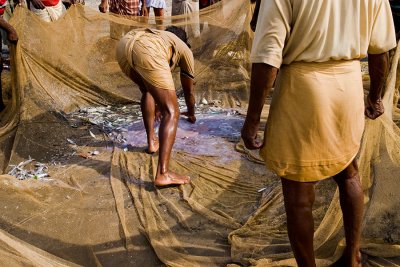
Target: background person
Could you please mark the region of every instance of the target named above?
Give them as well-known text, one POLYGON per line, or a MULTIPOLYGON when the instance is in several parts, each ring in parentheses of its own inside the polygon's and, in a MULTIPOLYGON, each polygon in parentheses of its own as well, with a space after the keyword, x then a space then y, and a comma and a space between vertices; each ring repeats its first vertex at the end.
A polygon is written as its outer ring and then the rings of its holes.
MULTIPOLYGON (((18 40, 18 35, 14 27, 12 27, 1 15, 0 20, 0 29, 5 32, 6 32, 8 41, 12 44, 16 44, 18 40)), ((1 75, 3 68, 3 59, 1 55, 0 57, 0 111, 2 111, 5 107, 3 99, 1 80, 1 75)), ((0 47, 2 47, 2 41, 0 38, 0 47)), ((1 8, 0 11, 1 13, 1 8)))
MULTIPOLYGON (((108 9, 109 12, 117 15, 137 17, 140 16, 147 16, 147 10, 146 6, 145 1, 135 0, 101 0, 99 7, 99 12, 106 13, 108 9)), ((121 38, 128 32, 133 28, 128 25, 124 25, 116 23, 111 21, 110 24, 110 34, 111 38, 119 40, 121 38)))

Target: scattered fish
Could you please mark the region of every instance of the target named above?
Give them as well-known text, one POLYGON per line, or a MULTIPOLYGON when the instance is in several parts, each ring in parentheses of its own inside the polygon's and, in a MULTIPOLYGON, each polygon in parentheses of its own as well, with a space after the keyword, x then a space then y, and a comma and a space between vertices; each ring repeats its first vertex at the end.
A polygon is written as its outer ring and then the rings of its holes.
MULTIPOLYGON (((126 144, 127 142, 129 132, 129 128, 138 123, 142 123, 142 112, 139 104, 129 104, 131 105, 107 106, 93 107, 83 108, 73 113, 65 114, 70 124, 79 125, 89 124, 96 125, 103 133, 104 131, 106 137, 119 144, 126 144)), ((196 114, 206 114, 210 115, 215 114, 225 114, 228 116, 233 116, 240 115, 240 112, 234 109, 226 109, 221 107, 222 101, 216 99, 208 101, 204 96, 196 107, 196 114)), ((179 110, 184 111, 187 109, 183 94, 178 100, 179 110)), ((90 136, 97 140, 99 138, 93 132, 89 130, 90 136)), ((76 143, 70 139, 66 139, 70 144, 75 145, 76 143)), ((235 105, 240 106, 240 101, 237 100, 235 105)))
POLYGON ((89 130, 90 135, 95 139, 96 139, 96 136, 89 130))
POLYGON ((76 145, 76 143, 71 139, 67 138, 68 143, 73 144, 71 145, 76 145))
POLYGON ((15 177, 20 180, 32 179, 41 180, 46 177, 47 177, 51 176, 47 173, 48 169, 47 165, 39 162, 37 162, 30 168, 27 166, 32 164, 35 160, 31 158, 28 159, 28 160, 21 162, 17 165, 11 165, 9 166, 13 168, 7 174, 15 177))

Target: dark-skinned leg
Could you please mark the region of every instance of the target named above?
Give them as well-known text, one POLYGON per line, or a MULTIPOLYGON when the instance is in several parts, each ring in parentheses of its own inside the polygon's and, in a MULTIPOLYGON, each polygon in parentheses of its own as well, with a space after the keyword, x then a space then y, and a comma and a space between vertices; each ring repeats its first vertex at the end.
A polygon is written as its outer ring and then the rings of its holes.
POLYGON ((179 118, 179 111, 176 94, 175 90, 167 90, 155 87, 147 84, 147 89, 153 97, 160 111, 162 116, 159 131, 159 142, 160 146, 159 151, 159 159, 157 168, 157 172, 155 180, 155 185, 160 186, 165 186, 175 184, 185 184, 189 182, 190 178, 189 176, 180 175, 169 171, 169 164, 172 148, 175 141, 176 132, 179 118))
POLYGON ((155 106, 155 102, 151 94, 147 90, 145 85, 141 77, 137 72, 132 69, 130 74, 130 78, 138 85, 141 91, 142 95, 141 102, 141 106, 142 116, 147 136, 148 149, 147 150, 148 153, 155 153, 159 148, 159 144, 158 140, 155 135, 154 127, 156 107, 155 106))
POLYGON ((141 104, 141 108, 143 119, 144 124, 147 136, 148 147, 147 152, 151 154, 156 152, 159 148, 159 144, 158 140, 155 135, 154 125, 155 121, 155 104, 154 100, 152 96, 149 92, 144 92, 143 94, 142 92, 141 104))
POLYGON ((162 30, 164 29, 162 27, 163 23, 163 19, 159 17, 163 17, 164 15, 164 9, 162 8, 153 8, 156 19, 157 29, 162 30))
POLYGON ((281 178, 285 206, 287 217, 287 226, 288 234, 292 249, 297 263, 299 267, 315 267, 315 261, 313 244, 314 224, 312 213, 312 208, 315 198, 314 183, 297 182, 281 178))
POLYGON ((363 201, 363 193, 358 172, 358 167, 355 159, 347 168, 335 176, 334 178, 339 188, 340 198, 340 202, 342 210, 346 241, 346 248, 343 255, 346 266, 349 267, 361 266, 360 241, 364 206, 363 201))
POLYGON ((162 8, 154 8, 155 17, 156 16, 163 17, 164 15, 164 9, 162 8))

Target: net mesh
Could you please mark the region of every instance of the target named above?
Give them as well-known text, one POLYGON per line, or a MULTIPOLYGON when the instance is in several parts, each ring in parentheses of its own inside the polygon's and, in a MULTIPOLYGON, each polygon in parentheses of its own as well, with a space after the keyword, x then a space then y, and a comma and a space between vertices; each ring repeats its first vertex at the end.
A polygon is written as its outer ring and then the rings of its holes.
MULTIPOLYGON (((256 153, 246 151, 238 141, 249 89, 249 51, 252 37, 248 27, 251 13, 249 1, 232 0, 220 2, 197 13, 146 21, 103 14, 81 5, 71 7, 61 19, 52 23, 43 22, 25 8, 17 8, 11 20, 20 37, 18 45, 10 50, 12 58, 11 99, 1 119, 0 138, 2 175, 0 181, 0 262, 2 266, 162 266, 222 266, 228 264, 263 266, 296 266, 287 236, 280 180, 259 163, 256 153), (129 146, 125 146, 91 123, 73 125, 66 114, 89 107, 134 105, 140 98, 140 91, 121 71, 115 59, 116 34, 131 28, 161 28, 170 25, 184 27, 188 30, 195 59, 196 81, 196 94, 199 106, 210 106, 206 111, 199 113, 196 125, 180 122, 170 168, 176 172, 191 174, 192 183, 178 188, 155 189, 152 182, 156 169, 157 155, 144 154, 144 130, 140 123, 128 127, 129 146), (50 178, 19 180, 7 174, 14 166, 31 158, 47 165, 50 178), (190 33, 191 28, 202 29, 199 36, 190 33), (88 158, 87 153, 95 150, 101 152, 88 158)), ((366 205, 362 249, 373 266, 400 266, 400 219, 397 180, 400 176, 400 140, 398 98, 397 70, 400 51, 394 53, 384 99, 386 110, 385 115, 374 121, 367 120, 362 146, 358 157, 366 205)), ((318 266, 328 266, 339 258, 345 246, 341 213, 335 184, 329 179, 317 184, 317 197, 313 212, 316 226, 315 245, 318 266)), ((267 104, 263 114, 264 121, 268 113, 267 104)))

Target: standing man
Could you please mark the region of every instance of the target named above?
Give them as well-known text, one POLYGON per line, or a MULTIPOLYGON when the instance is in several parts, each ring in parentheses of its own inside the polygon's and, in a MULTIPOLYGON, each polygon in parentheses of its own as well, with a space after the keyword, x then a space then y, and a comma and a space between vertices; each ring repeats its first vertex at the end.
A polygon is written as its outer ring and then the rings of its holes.
POLYGON ((108 8, 110 12, 115 14, 127 16, 138 16, 143 15, 147 12, 146 5, 143 1, 142 5, 142 9, 141 9, 140 4, 142 2, 139 0, 101 0, 99 7, 100 12, 105 13, 106 13, 108 8), (144 10, 142 15, 140 10, 144 10))
MULTIPOLYGON (((106 13, 108 8, 110 13, 113 13, 118 15, 129 16, 148 16, 147 12, 146 1, 144 0, 101 0, 99 7, 99 12, 106 13)), ((110 34, 111 38, 119 40, 121 38, 128 32, 133 28, 127 25, 123 25, 112 22, 110 22, 110 34)))
POLYGON ((119 42, 117 46, 117 59, 120 66, 124 73, 138 85, 142 93, 141 104, 142 115, 147 137, 148 146, 147 153, 153 153, 159 150, 159 157, 156 176, 154 182, 156 186, 164 186, 178 184, 187 184, 190 179, 188 176, 180 175, 169 171, 169 163, 171 151, 175 140, 176 133, 179 117, 179 110, 175 88, 171 72, 177 67, 180 67, 180 77, 183 90, 188 111, 182 114, 187 116, 189 122, 195 123, 196 119, 194 114, 195 110, 194 83, 193 85, 194 73, 194 62, 193 55, 187 44, 187 39, 186 32, 180 28, 174 27, 169 27, 164 31, 148 29, 141 31, 134 30, 125 35, 119 42), (161 114, 161 121, 159 131, 159 140, 155 137, 154 125, 156 110, 156 105, 161 114))
POLYGON ((355 158, 358 152, 364 127, 364 114, 371 119, 377 119, 384 111, 381 95, 388 69, 388 51, 396 46, 394 27, 388 0, 353 0, 339 1, 335 0, 313 1, 272 0, 261 1, 254 42, 251 55, 252 71, 249 105, 247 115, 242 131, 242 137, 247 148, 252 149, 261 148, 261 154, 268 168, 278 174, 281 178, 287 218, 287 227, 289 238, 298 266, 303 267, 314 267, 313 235, 314 227, 312 212, 315 182, 332 176, 338 185, 347 247, 344 252, 343 259, 346 266, 360 266, 361 257, 360 252, 361 225, 363 216, 363 195, 355 158), (259 126, 261 112, 267 95, 274 83, 279 68, 279 73, 277 77, 265 133, 263 146, 255 139, 259 126), (364 58, 368 53, 371 87, 365 107, 359 59, 364 58))
MULTIPOLYGON (((4 12, 5 11, 0 8, 0 29, 1 31, 6 33, 7 38, 8 42, 14 45, 16 44, 18 40, 18 36, 16 31, 14 27, 9 24, 2 16, 4 12)), ((3 59, 1 54, 0 56, 0 111, 2 111, 5 107, 2 94, 3 93, 2 89, 1 80, 1 75, 3 68, 3 59)), ((0 38, 0 51, 1 53, 2 43, 3 43, 2 38, 0 38)), ((2 37, 3 34, 1 34, 0 37, 2 37)))
POLYGON ((195 38, 200 36, 200 30, 199 7, 199 0, 172 0, 172 8, 171 15, 174 16, 182 15, 186 15, 185 20, 185 24, 184 29, 188 34, 190 39, 195 38))

